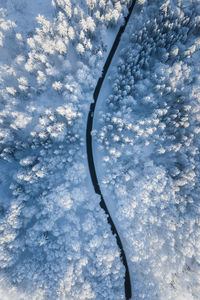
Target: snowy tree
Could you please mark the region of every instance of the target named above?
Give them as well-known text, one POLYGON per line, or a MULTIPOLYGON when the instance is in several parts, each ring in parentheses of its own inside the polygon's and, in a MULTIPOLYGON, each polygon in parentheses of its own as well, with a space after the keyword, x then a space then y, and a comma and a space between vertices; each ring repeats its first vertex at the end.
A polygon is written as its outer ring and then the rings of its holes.
POLYGON ((97 167, 101 180, 101 187, 104 197, 108 199, 115 208, 115 214, 127 243, 131 260, 132 270, 134 270, 133 297, 140 299, 187 299, 199 299, 199 290, 197 286, 199 269, 198 262, 199 244, 197 235, 198 221, 197 202, 199 190, 198 182, 199 178, 198 158, 199 148, 198 136, 199 120, 196 114, 196 110, 191 110, 191 106, 197 107, 197 99, 192 92, 197 79, 196 74, 198 68, 195 64, 199 50, 193 47, 196 37, 191 28, 193 21, 196 17, 196 12, 190 13, 182 7, 177 12, 171 1, 166 1, 160 8, 153 6, 148 12, 148 3, 144 4, 141 21, 135 20, 122 40, 124 47, 118 60, 118 66, 111 76, 110 83, 112 90, 105 102, 105 108, 102 112, 98 112, 98 123, 93 132, 97 152, 100 160, 101 170, 97 167), (137 33, 132 34, 137 23, 137 33))

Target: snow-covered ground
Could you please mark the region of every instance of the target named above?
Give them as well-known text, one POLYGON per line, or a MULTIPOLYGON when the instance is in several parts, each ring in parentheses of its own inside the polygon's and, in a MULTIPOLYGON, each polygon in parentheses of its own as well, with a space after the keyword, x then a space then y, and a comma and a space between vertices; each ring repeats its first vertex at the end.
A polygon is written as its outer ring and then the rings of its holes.
POLYGON ((164 299, 200 299, 199 264, 200 245, 199 226, 199 182, 200 178, 199 161, 199 132, 200 125, 199 114, 200 108, 199 89, 199 1, 172 1, 147 1, 140 11, 138 7, 134 11, 129 26, 124 35, 114 60, 105 80, 97 103, 94 117, 93 148, 96 169, 102 193, 112 216, 122 237, 123 245, 127 255, 132 282, 133 299, 164 299))
POLYGON ((51 0, 40 0, 32 1, 22 0, 18 1, 8 0, 0 0, 0 8, 2 8, 6 10, 7 17, 16 23, 18 30, 22 31, 25 34, 31 35, 35 29, 36 25, 37 27, 37 22, 36 18, 39 14, 43 15, 47 18, 52 18, 54 13, 54 10, 51 4, 51 0))

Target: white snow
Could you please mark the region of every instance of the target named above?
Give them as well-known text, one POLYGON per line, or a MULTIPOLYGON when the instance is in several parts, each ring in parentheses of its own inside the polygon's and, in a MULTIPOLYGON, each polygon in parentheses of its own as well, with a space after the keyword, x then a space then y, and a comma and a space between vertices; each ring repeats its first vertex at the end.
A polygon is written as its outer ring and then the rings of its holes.
MULTIPOLYGON (((1 299, 106 299, 124 299, 124 270, 115 238, 112 234, 105 215, 99 204, 100 199, 94 192, 88 172, 85 142, 86 120, 94 88, 102 68, 106 46, 102 39, 108 27, 115 27, 112 15, 114 9, 112 1, 101 8, 100 19, 96 18, 95 13, 99 11, 99 6, 92 7, 92 13, 83 1, 34 1, 0 1, 1 14, 0 25, 0 121, 1 128, 0 141, 0 168, 1 172, 0 187, 0 263, 1 267, 0 280, 0 295, 1 299), (106 25, 103 23, 106 16, 106 25)), ((119 9, 119 18, 123 18, 126 2, 119 9)), ((114 37, 116 32, 111 28, 114 37)))
POLYGON ((158 3, 146 3, 143 8, 136 10, 129 27, 125 32, 114 60, 106 78, 96 108, 94 117, 93 144, 93 149, 99 182, 105 200, 122 238, 131 273, 133 299, 181 299, 200 299, 199 280, 199 207, 198 203, 199 185, 199 139, 198 135, 199 121, 199 98, 197 88, 199 84, 198 70, 199 66, 198 61, 199 50, 195 46, 198 42, 198 26, 196 22, 199 11, 199 5, 196 1, 189 3, 187 7, 185 1, 167 1, 162 4, 160 11, 158 3))
MULTIPOLYGON (((88 170, 85 139, 87 118, 95 87, 106 59, 127 9, 130 0, 90 1, 62 0, 0 0, 0 296, 1 300, 20 299, 119 300, 125 299, 124 286, 125 269, 120 259, 120 253, 104 212, 99 205, 100 198, 95 194, 88 170)), ((199 300, 199 264, 200 260, 199 225, 199 206, 198 202, 199 188, 199 79, 198 75, 199 39, 199 1, 145 1, 141 0, 136 5, 129 23, 129 28, 124 34, 105 81, 98 101, 93 134, 94 155, 98 178, 108 207, 119 232, 131 272, 133 299, 186 300, 199 300)))

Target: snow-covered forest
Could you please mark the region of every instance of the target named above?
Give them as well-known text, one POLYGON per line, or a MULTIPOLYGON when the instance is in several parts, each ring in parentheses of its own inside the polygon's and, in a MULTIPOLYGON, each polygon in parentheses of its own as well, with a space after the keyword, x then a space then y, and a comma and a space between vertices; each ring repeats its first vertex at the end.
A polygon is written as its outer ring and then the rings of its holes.
MULTIPOLYGON (((88 170, 86 148, 86 128, 87 118, 94 90, 113 41, 128 12, 131 0, 0 0, 0 300, 55 300, 84 300, 88 299, 103 300, 125 300, 124 283, 125 268, 120 258, 120 253, 104 212, 99 206, 100 198, 94 191, 88 170)), ((107 201, 111 201, 118 227, 125 243, 126 253, 132 280, 132 300, 200 300, 200 208, 199 204, 200 180, 199 150, 200 146, 200 103, 199 92, 200 4, 198 0, 138 0, 121 41, 115 64, 110 70, 108 96, 101 101, 96 116, 93 134, 101 187, 107 201)))
POLYGON ((140 17, 133 20, 123 38, 117 63, 113 68, 109 76, 109 81, 112 88, 107 92, 108 96, 100 106, 93 133, 101 160, 99 164, 101 180, 101 186, 106 199, 112 199, 118 224, 127 244, 127 253, 133 280, 133 299, 158 299, 162 300, 175 299, 200 299, 200 208, 199 204, 200 184, 200 166, 199 162, 200 148, 200 130, 199 59, 200 55, 199 20, 199 2, 191 1, 176 1, 162 1, 158 2, 147 1, 140 13, 140 17))
POLYGON ((113 31, 126 13, 128 1, 71 1, 67 0, 45 1, 49 14, 45 17, 45 6, 42 1, 36 0, 30 5, 31 13, 29 9, 29 1, 1 1, 0 2, 0 157, 0 266, 0 299, 124 299, 124 268, 119 257, 120 253, 103 212, 98 205, 99 199, 88 184, 87 163, 85 149, 85 137, 86 119, 95 85, 101 71, 106 45, 103 40, 107 30, 113 31), (43 9, 43 16, 40 12, 40 5, 43 9))

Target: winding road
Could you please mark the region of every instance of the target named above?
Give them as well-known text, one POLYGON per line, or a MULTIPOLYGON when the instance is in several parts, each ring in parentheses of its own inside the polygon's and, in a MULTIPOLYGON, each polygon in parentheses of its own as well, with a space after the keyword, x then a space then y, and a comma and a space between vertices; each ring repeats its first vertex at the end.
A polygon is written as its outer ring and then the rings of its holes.
POLYGON ((95 192, 99 195, 101 199, 100 204, 101 208, 106 212, 108 223, 110 224, 112 232, 116 237, 117 243, 121 251, 121 258, 123 263, 125 267, 125 295, 127 300, 131 298, 132 294, 131 287, 130 276, 127 261, 121 240, 118 233, 114 223, 112 219, 108 210, 102 194, 100 188, 97 177, 94 162, 92 147, 92 138, 91 133, 93 126, 93 117, 100 90, 109 67, 113 57, 119 44, 121 36, 125 29, 131 14, 134 6, 137 0, 134 0, 129 8, 127 17, 125 17, 125 21, 123 26, 121 26, 116 37, 103 68, 102 75, 99 79, 96 86, 93 96, 94 102, 91 104, 87 122, 86 138, 87 150, 87 156, 90 174, 94 188, 95 192))

